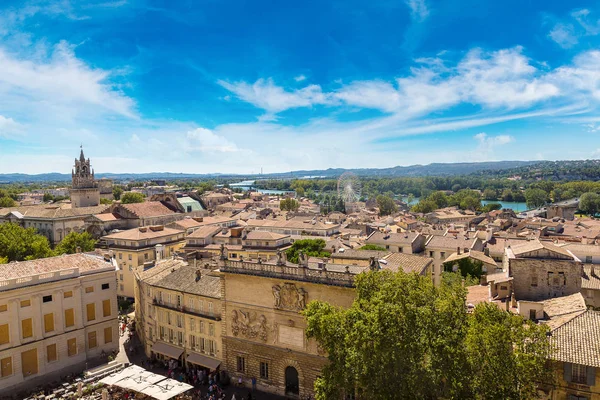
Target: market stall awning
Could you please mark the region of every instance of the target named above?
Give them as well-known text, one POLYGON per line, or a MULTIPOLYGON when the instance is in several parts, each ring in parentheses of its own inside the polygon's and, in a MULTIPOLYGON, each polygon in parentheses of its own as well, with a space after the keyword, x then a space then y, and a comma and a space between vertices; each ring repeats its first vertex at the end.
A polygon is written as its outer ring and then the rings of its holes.
POLYGON ((158 400, 167 400, 171 398, 187 391, 193 388, 193 386, 168 378, 156 384, 149 386, 138 392, 145 394, 154 398, 158 400))
POLYGON ((165 380, 165 376, 152 373, 149 371, 143 370, 135 374, 127 377, 123 379, 114 383, 114 385, 124 388, 129 390, 140 391, 152 384, 155 384, 161 381, 165 380))
POLYGON ((144 369, 136 365, 131 366, 126 368, 118 372, 109 375, 100 380, 101 383, 108 385, 112 385, 121 380, 127 377, 129 377, 141 371, 145 371, 144 369))
POLYGON ((168 344, 164 342, 156 342, 151 349, 153 352, 161 354, 174 359, 178 359, 180 357, 184 350, 181 348, 168 344))
POLYGON ((214 370, 219 367, 221 361, 201 354, 195 353, 189 353, 186 359, 188 362, 214 370))

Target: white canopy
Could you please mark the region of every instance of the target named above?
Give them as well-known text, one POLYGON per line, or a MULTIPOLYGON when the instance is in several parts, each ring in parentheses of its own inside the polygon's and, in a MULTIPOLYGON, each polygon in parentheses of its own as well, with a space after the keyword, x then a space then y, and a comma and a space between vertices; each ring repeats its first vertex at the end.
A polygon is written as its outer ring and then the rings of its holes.
POLYGON ((193 386, 174 380, 169 378, 155 384, 149 386, 140 391, 140 392, 159 400, 167 400, 177 395, 185 392, 193 388, 193 386))
POLYGON ((165 376, 160 375, 144 370, 143 370, 138 373, 127 377, 115 383, 115 385, 126 389, 133 390, 139 392, 150 385, 161 381, 165 379, 165 376))
POLYGON ((141 371, 145 371, 144 369, 136 365, 131 366, 126 368, 118 372, 109 375, 103 378, 100 382, 101 383, 109 385, 112 385, 121 380, 125 378, 133 375, 141 371))
POLYGON ((167 378, 162 375, 155 374, 140 367, 134 365, 119 372, 104 378, 99 382, 108 385, 113 385, 145 394, 159 400, 167 400, 175 396, 193 388, 193 386, 167 378))

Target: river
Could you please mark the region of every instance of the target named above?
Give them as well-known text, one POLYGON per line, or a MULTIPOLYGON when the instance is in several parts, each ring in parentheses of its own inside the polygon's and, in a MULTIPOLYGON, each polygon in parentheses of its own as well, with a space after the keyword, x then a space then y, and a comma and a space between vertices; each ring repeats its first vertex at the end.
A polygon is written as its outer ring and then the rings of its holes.
MULTIPOLYGON (((486 205, 492 203, 497 203, 501 204, 502 208, 512 209, 513 211, 518 212, 526 211, 528 209, 525 202, 511 202, 499 201, 481 200, 482 205, 486 205)), ((413 202, 409 205, 413 205, 419 202, 419 198, 414 198, 413 202)), ((407 202, 408 197, 403 197, 401 201, 407 202)))

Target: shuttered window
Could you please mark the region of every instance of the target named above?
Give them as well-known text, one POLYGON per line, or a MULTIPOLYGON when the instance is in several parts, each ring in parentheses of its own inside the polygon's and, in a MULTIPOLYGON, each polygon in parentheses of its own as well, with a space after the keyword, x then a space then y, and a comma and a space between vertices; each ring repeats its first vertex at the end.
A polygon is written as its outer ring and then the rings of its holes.
POLYGON ((29 307, 31 305, 31 301, 29 300, 24 300, 20 302, 20 306, 23 307, 29 307))
POLYGON ((111 315, 111 303, 110 299, 106 299, 108 300, 103 300, 102 304, 103 308, 103 317, 107 317, 111 315))
POLYGON ((22 371, 24 378, 38 373, 38 368, 37 349, 35 348, 21 353, 22 371))
POLYGON ((67 344, 68 356, 73 356, 77 354, 77 345, 76 338, 72 338, 67 340, 67 344))
POLYGON ((57 349, 56 344, 50 344, 52 345, 48 345, 46 349, 47 358, 47 362, 52 362, 57 360, 57 349))
POLYGON ((22 337, 25 338, 29 338, 33 336, 33 331, 32 320, 33 319, 29 318, 21 321, 22 323, 22 337))
POLYGON ((65 327, 71 327, 75 325, 74 316, 74 309, 70 308, 72 309, 67 309, 64 311, 65 315, 65 327))
POLYGON ((87 322, 95 320, 95 303, 91 303, 86 305, 87 317, 87 322))
POLYGON ((71 291, 66 291, 63 293, 63 297, 66 298, 71 298, 73 296, 73 292, 71 291))
POLYGON ((0 312, 4 312, 8 310, 8 308, 7 304, 3 304, 1 305, 0 306, 0 312))
POLYGON ((44 315, 44 329, 45 333, 51 332, 54 331, 54 318, 53 313, 49 313, 44 315))
POLYGON ((104 329, 104 342, 105 344, 113 342, 112 341, 112 327, 108 327, 104 329))
POLYGON ((96 332, 94 331, 92 332, 88 332, 88 348, 91 349, 97 347, 97 339, 96 332))
POLYGON ((0 360, 0 377, 4 377, 12 375, 12 359, 11 357, 7 357, 0 360))
POLYGON ((94 287, 92 286, 88 287, 85 288, 85 293, 90 293, 94 292, 94 287))
POLYGON ((9 343, 10 339, 9 334, 9 325, 7 324, 3 324, 1 325, 0 326, 0 345, 6 344, 9 343))

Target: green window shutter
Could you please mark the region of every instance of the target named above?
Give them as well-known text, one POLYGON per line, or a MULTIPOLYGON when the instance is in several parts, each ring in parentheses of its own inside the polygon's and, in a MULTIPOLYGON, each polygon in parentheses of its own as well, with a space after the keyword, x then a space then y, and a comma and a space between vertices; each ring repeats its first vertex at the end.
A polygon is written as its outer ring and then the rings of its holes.
POLYGON ((571 382, 572 376, 572 364, 570 363, 563 363, 564 369, 564 380, 567 382, 571 382))
POLYGON ((595 384, 595 373, 596 375, 595 367, 588 366, 587 369, 587 385, 590 386, 594 386, 595 384))

